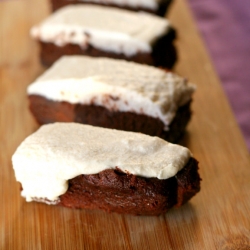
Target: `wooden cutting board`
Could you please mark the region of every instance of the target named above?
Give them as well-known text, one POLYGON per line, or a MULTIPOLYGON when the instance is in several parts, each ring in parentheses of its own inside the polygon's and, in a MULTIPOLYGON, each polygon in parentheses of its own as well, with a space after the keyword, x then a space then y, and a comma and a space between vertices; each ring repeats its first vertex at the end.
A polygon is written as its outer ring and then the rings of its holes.
POLYGON ((198 85, 193 104, 193 118, 188 128, 183 144, 190 148, 194 155, 200 161, 200 173, 203 180, 201 186, 201 192, 180 209, 172 210, 168 213, 159 217, 139 217, 106 213, 101 211, 73 210, 36 203, 26 203, 24 199, 20 197, 19 185, 15 180, 11 162, 11 157, 16 148, 25 137, 36 130, 37 126, 29 112, 26 96, 26 88, 44 69, 39 65, 37 44, 29 38, 29 28, 49 14, 49 4, 44 0, 11 0, 0 2, 0 169, 0 249, 58 249, 62 250, 79 249, 186 249, 219 249, 228 250, 241 249, 245 250, 250 248, 250 157, 222 89, 220 83, 195 26, 185 0, 176 0, 171 10, 170 17, 179 34, 177 45, 179 52, 179 62, 175 70, 198 85))

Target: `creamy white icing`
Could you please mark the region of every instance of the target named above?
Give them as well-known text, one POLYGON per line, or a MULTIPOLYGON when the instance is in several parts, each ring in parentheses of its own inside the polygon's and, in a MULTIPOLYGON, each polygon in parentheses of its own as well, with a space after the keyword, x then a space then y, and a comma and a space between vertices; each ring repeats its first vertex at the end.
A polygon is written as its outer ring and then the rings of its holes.
POLYGON ((164 124, 166 130, 173 119, 179 106, 183 105, 191 99, 195 87, 191 84, 186 83, 186 80, 172 73, 150 66, 125 61, 106 58, 94 58, 83 56, 65 56, 60 59, 33 83, 29 86, 27 91, 29 95, 36 94, 54 101, 66 101, 72 103, 90 104, 99 105, 113 111, 130 111, 139 114, 144 114, 155 118, 159 118, 164 124))
POLYGON ((127 56, 131 56, 139 52, 152 52, 151 44, 159 37, 168 32, 169 27, 169 23, 165 18, 161 18, 144 12, 135 12, 114 8, 84 4, 83 5, 77 4, 79 5, 69 5, 60 9, 46 19, 40 24, 31 28, 31 36, 44 42, 51 42, 59 46, 62 46, 66 44, 76 44, 84 48, 89 44, 98 49, 115 53, 122 53, 127 56))
POLYGON ((22 195, 27 201, 38 200, 49 200, 49 204, 54 204, 58 201, 58 197, 66 192, 68 187, 68 180, 82 174, 95 174, 107 169, 114 169, 117 167, 123 171, 139 176, 146 177, 155 177, 161 179, 166 179, 173 176, 186 165, 191 155, 188 149, 181 146, 169 143, 157 137, 153 137, 138 133, 121 131, 96 127, 74 123, 53 123, 55 124, 44 125, 37 131, 25 139, 17 149, 12 158, 13 166, 16 178, 22 185, 22 195))
POLYGON ((134 8, 143 8, 151 10, 155 10, 158 8, 159 4, 159 2, 165 2, 165 0, 128 0, 104 0, 106 1, 100 0, 79 0, 82 2, 91 2, 103 4, 103 3, 108 4, 113 4, 119 6, 126 6, 134 8))

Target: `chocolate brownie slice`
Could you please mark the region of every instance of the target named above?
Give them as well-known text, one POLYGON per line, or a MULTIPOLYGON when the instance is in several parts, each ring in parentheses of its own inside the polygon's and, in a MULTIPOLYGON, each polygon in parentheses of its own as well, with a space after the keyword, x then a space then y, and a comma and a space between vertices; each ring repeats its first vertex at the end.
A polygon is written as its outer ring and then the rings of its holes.
POLYGON ((128 131, 139 132, 154 136, 158 136, 172 142, 177 141, 184 132, 187 124, 191 117, 190 104, 194 89, 194 85, 187 83, 186 80, 174 74, 157 68, 124 61, 104 58, 95 58, 79 56, 62 57, 53 67, 48 70, 27 88, 30 102, 30 109, 37 121, 41 124, 56 122, 76 122, 128 131))
POLYGON ((31 29, 31 35, 41 43, 41 61, 45 66, 49 66, 63 55, 84 55, 96 57, 108 57, 138 62, 139 63, 172 68, 177 58, 177 54, 173 42, 175 38, 175 32, 168 20, 143 12, 135 12, 113 8, 86 4, 82 5, 69 5, 57 11, 46 19, 41 23, 31 29))
POLYGON ((28 201, 38 201, 53 205, 60 205, 73 208, 101 209, 105 211, 140 215, 158 215, 164 213, 174 206, 179 207, 200 191, 200 178, 198 172, 198 163, 187 148, 167 142, 157 137, 153 137, 138 133, 114 130, 73 123, 55 123, 42 126, 38 131, 26 138, 18 148, 12 158, 16 179, 22 184, 22 195, 28 201))

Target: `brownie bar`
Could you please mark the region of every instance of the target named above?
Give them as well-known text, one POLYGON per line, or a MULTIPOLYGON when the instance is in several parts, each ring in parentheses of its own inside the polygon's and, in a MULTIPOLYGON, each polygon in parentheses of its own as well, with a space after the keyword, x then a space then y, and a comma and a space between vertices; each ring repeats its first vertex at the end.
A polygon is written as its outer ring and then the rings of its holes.
POLYGON ((97 126, 127 131, 139 132, 154 136, 160 137, 170 142, 177 142, 183 134, 191 116, 190 102, 180 107, 179 108, 174 119, 170 125, 168 131, 165 131, 163 122, 159 119, 140 114, 129 112, 110 111, 104 107, 93 105, 72 104, 67 102, 60 102, 49 100, 41 96, 35 95, 29 95, 30 105, 30 109, 39 124, 44 124, 56 122, 75 122, 97 126))
POLYGON ((128 213, 138 215, 158 215, 164 213, 173 207, 178 207, 184 204, 200 190, 200 179, 198 171, 198 162, 192 157, 192 153, 185 147, 169 143, 157 137, 152 137, 139 133, 128 132, 73 123, 55 123, 42 126, 34 133, 25 139, 19 146, 12 157, 13 168, 15 172, 16 179, 23 187, 21 194, 27 202, 34 201, 44 202, 51 205, 60 205, 73 208, 102 209, 109 212, 128 213))
POLYGON ((122 172, 119 169, 115 170, 104 170, 98 174, 86 175, 81 175, 69 180, 69 184, 67 192, 60 196, 60 201, 59 205, 72 208, 100 209, 105 211, 138 215, 159 215, 164 213, 174 206, 178 207, 184 204, 200 190, 200 178, 198 172, 198 162, 193 158, 190 159, 186 166, 179 172, 175 176, 168 179, 161 180, 156 178, 145 178, 122 172))
POLYGON ((140 52, 136 54, 129 57, 123 54, 119 54, 105 51, 95 48, 89 44, 84 48, 78 45, 74 44, 67 44, 63 46, 58 46, 53 43, 44 42, 40 42, 40 56, 42 64, 47 67, 51 66, 54 62, 64 55, 83 55, 95 57, 107 57, 117 59, 123 59, 129 61, 133 61, 138 63, 164 67, 169 69, 173 68, 174 65, 177 60, 177 52, 175 47, 173 43, 176 37, 176 33, 174 29, 170 27, 169 33, 165 35, 157 40, 153 46, 152 53, 140 52))
POLYGON ((166 0, 163 2, 161 2, 156 10, 153 10, 148 8, 138 7, 133 7, 135 8, 126 5, 122 6, 117 5, 110 3, 108 4, 104 2, 100 3, 96 3, 91 1, 92 0, 87 1, 71 0, 72 1, 62 0, 51 0, 51 3, 52 11, 56 11, 56 10, 61 8, 69 4, 85 4, 83 3, 90 4, 88 3, 94 4, 106 6, 111 7, 115 7, 129 10, 134 11, 143 11, 147 12, 161 16, 165 16, 167 10, 172 2, 172 0, 166 0))

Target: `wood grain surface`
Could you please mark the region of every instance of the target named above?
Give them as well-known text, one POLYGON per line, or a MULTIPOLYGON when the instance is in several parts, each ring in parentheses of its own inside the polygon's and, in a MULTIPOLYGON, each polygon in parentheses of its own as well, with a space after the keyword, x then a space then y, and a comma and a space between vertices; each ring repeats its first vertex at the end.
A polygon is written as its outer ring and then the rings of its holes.
POLYGON ((101 211, 74 210, 32 202, 27 204, 24 199, 20 197, 20 186, 15 180, 11 162, 11 157, 17 147, 25 137, 38 128, 29 111, 26 96, 26 88, 43 70, 39 63, 38 54, 38 45, 29 38, 29 28, 49 14, 49 7, 48 2, 41 0, 10 0, 0 2, 0 249, 61 249, 163 249, 201 249, 246 250, 250 248, 250 157, 244 142, 221 87, 220 83, 194 24, 185 0, 176 0, 170 12, 170 17, 179 34, 177 45, 179 52, 179 63, 174 70, 198 85, 193 104, 193 118, 188 128, 183 144, 190 148, 194 155, 200 161, 200 172, 202 179, 201 192, 188 203, 179 209, 172 210, 168 213, 159 217, 139 217, 106 213, 101 211))

